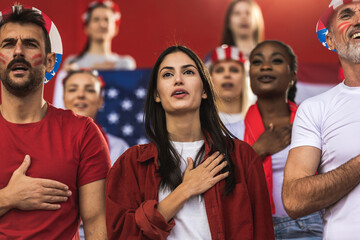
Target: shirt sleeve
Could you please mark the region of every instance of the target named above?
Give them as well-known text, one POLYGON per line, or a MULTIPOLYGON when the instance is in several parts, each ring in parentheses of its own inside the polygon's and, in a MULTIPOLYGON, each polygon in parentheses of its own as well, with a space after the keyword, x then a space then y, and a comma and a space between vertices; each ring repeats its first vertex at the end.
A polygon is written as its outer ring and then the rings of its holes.
POLYGON ((320 123, 321 123, 324 111, 323 112, 323 107, 321 103, 312 101, 309 99, 311 101, 305 101, 302 103, 297 111, 293 125, 292 133, 292 137, 290 149, 297 147, 304 146, 312 146, 317 148, 321 150, 322 149, 321 132, 321 127, 320 123))
POLYGON ((245 161, 247 162, 246 175, 247 186, 252 208, 253 218, 253 228, 254 240, 270 239, 274 239, 274 234, 271 211, 269 195, 268 191, 261 159, 258 156, 252 149, 249 145, 245 157, 245 161))
POLYGON ((110 159, 109 152, 106 141, 98 128, 92 120, 88 119, 85 126, 84 133, 81 140, 80 151, 80 160, 78 172, 78 185, 79 187, 91 182, 93 182, 101 179, 105 179, 110 168, 110 159))
POLYGON ((144 174, 137 172, 139 168, 137 160, 138 156, 135 150, 136 146, 131 148, 118 159, 108 174, 106 185, 106 219, 108 238, 120 240, 131 239, 166 239, 170 233, 175 224, 174 219, 168 223, 164 218, 157 210, 158 200, 144 200, 144 193, 140 191, 138 174, 144 174))

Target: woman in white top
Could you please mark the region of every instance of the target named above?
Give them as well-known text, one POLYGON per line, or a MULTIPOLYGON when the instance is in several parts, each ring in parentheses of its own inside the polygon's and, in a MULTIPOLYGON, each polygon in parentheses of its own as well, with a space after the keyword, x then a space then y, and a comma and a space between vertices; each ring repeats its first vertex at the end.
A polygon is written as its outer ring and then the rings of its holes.
POLYGON ((231 239, 273 239, 273 233, 268 195, 260 160, 250 146, 236 139, 232 139, 219 118, 214 101, 214 96, 209 74, 198 56, 189 49, 182 46, 173 46, 165 50, 158 58, 150 78, 145 106, 145 128, 151 142, 147 144, 134 146, 130 148, 117 160, 108 174, 106 190, 106 215, 108 238, 113 239, 231 239))
POLYGON ((69 56, 65 61, 63 69, 57 76, 55 84, 53 104, 57 107, 64 108, 62 100, 63 95, 62 80, 66 75, 66 71, 75 70, 82 68, 88 68, 102 70, 133 70, 137 67, 135 61, 130 55, 118 55, 112 51, 112 40, 118 33, 121 16, 119 8, 117 4, 109 0, 105 1, 98 0, 89 4, 88 8, 82 17, 84 24, 85 32, 88 38, 84 47, 80 54, 69 56))
POLYGON ((243 135, 243 132, 238 131, 243 129, 243 120, 250 103, 248 96, 248 85, 246 79, 245 59, 242 53, 234 46, 222 45, 212 51, 206 63, 206 65, 209 70, 215 91, 216 104, 219 112, 219 115, 222 121, 232 134, 238 136, 243 135))

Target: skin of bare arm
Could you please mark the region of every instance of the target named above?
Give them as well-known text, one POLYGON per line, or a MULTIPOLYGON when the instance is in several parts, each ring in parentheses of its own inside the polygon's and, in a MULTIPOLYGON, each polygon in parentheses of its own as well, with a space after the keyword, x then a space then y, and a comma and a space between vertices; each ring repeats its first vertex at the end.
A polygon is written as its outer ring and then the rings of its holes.
POLYGON ((359 184, 360 180, 360 156, 357 156, 346 163, 333 170, 323 174, 315 175, 320 163, 321 155, 321 150, 317 148, 309 146, 302 146, 290 150, 285 168, 282 195, 283 203, 288 215, 294 219, 304 216, 327 207, 337 202, 359 184))
POLYGON ((84 231, 86 240, 94 240, 92 239, 101 240, 107 239, 106 227, 105 218, 105 179, 104 179, 93 182, 84 185, 79 188, 79 198, 80 212, 81 218, 83 222, 84 227, 84 231))

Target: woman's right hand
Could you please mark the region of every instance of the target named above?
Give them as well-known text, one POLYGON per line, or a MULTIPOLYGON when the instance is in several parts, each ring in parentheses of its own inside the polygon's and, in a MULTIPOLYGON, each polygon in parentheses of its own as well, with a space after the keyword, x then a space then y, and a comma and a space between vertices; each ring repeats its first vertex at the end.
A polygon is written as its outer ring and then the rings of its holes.
POLYGON ((287 125, 275 128, 272 124, 264 131, 253 145, 253 148, 262 159, 269 155, 272 155, 280 151, 285 148, 289 145, 291 140, 292 124, 287 125))
POLYGON ((193 160, 190 158, 187 159, 188 165, 184 173, 183 181, 181 185, 188 191, 189 196, 193 196, 201 194, 205 192, 215 185, 215 184, 229 176, 229 172, 221 173, 222 169, 227 166, 227 161, 220 162, 224 159, 223 154, 218 153, 220 152, 215 152, 202 163, 194 169, 193 164, 194 166, 193 160))

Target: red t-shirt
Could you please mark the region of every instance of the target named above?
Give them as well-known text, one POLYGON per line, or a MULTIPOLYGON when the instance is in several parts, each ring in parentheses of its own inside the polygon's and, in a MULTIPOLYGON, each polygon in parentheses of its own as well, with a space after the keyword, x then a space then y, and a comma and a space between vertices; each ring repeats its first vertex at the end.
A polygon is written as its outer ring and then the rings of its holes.
POLYGON ((71 110, 58 109, 49 104, 48 111, 44 118, 38 122, 26 124, 15 124, 7 122, 0 114, 0 189, 6 186, 12 174, 22 163, 26 154, 31 156, 31 165, 26 173, 29 177, 52 179, 66 184, 72 192, 71 196, 65 203, 61 203, 61 208, 56 211, 22 211, 14 208, 0 218, 0 239, 70 239, 76 234, 80 221, 79 216, 78 189, 83 185, 105 178, 110 166, 109 154, 106 142, 96 125, 90 118, 77 116, 71 110))

